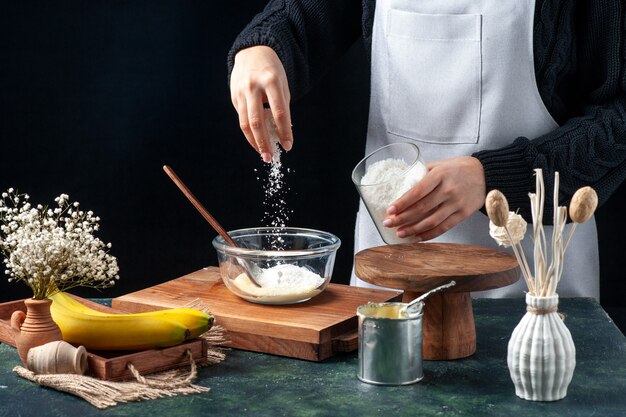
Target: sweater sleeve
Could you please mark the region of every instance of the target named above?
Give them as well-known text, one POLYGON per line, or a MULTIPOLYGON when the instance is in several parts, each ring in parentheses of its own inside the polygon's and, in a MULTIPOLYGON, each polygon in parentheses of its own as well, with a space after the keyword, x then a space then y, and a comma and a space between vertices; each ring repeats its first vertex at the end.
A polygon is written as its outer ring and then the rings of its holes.
POLYGON ((234 64, 234 57, 239 50, 256 45, 266 45, 275 50, 285 68, 292 97, 296 99, 306 94, 317 79, 324 75, 330 65, 338 59, 361 35, 361 4, 359 0, 273 0, 268 3, 264 10, 249 23, 237 37, 227 56, 229 78, 234 64))
MULTIPOLYGON (((573 16, 568 19, 562 18, 560 27, 553 22, 542 32, 541 21, 548 19, 540 14, 551 12, 548 1, 543 1, 545 7, 539 8, 535 30, 535 55, 539 90, 545 103, 560 124, 559 128, 538 138, 519 137, 510 145, 503 148, 478 152, 473 155, 481 161, 485 171, 487 190, 498 189, 506 195, 512 210, 518 209, 527 221, 531 219, 528 194, 535 191, 534 168, 542 168, 546 188, 546 201, 552 201, 555 170, 560 174, 559 200, 561 205, 567 205, 578 188, 589 184, 596 190, 601 204, 617 189, 626 176, 626 56, 625 11, 619 3, 585 2, 585 6, 574 6, 572 1, 560 1, 560 16, 573 16), (545 51, 545 56, 538 55, 537 51, 545 51), (538 42, 544 43, 543 47, 537 47, 538 42)), ((544 219, 547 223, 552 221, 552 203, 545 204, 544 219)))

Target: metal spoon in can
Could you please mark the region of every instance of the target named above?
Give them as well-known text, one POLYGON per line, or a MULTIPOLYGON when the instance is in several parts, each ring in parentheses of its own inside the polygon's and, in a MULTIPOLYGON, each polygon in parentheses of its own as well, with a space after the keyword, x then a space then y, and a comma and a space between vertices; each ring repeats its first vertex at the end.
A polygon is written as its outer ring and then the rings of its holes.
MULTIPOLYGON (((399 317, 403 317, 408 315, 409 309, 413 310, 416 306, 420 306, 421 303, 428 297, 434 293, 438 292, 456 285, 456 282, 453 280, 448 283, 437 287, 428 291, 405 305, 399 309, 398 314, 399 317)), ((418 312, 419 310, 415 311, 410 312, 418 312)))

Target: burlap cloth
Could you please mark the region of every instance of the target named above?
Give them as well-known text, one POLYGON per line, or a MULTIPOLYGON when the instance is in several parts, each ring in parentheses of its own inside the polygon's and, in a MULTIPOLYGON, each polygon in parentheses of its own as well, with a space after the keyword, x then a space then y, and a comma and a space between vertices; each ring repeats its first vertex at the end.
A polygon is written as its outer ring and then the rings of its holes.
MULTIPOLYGON (((36 374, 21 366, 16 366, 13 370, 17 375, 40 385, 75 395, 87 401, 101 410, 121 403, 208 392, 210 388, 193 384, 193 382, 197 376, 197 366, 190 351, 188 351, 190 362, 189 368, 180 368, 144 376, 140 375, 130 362, 127 366, 135 378, 135 381, 124 381, 120 382, 106 381, 88 376, 69 374, 36 374)), ((208 341, 207 361, 206 365, 217 364, 225 359, 225 350, 222 346, 227 342, 224 329, 220 326, 213 326, 208 332, 201 336, 208 341)))

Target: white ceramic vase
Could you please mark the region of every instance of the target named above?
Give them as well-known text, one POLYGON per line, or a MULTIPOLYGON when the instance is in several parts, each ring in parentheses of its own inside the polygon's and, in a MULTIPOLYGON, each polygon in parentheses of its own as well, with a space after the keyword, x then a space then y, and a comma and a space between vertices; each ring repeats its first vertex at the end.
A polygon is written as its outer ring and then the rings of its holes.
POLYGON ((516 395, 523 399, 537 401, 554 401, 564 398, 567 394, 567 390, 572 378, 575 366, 575 348, 571 334, 557 312, 558 300, 558 295, 547 297, 537 297, 526 294, 527 312, 514 330, 508 345, 507 363, 515 389, 516 395))

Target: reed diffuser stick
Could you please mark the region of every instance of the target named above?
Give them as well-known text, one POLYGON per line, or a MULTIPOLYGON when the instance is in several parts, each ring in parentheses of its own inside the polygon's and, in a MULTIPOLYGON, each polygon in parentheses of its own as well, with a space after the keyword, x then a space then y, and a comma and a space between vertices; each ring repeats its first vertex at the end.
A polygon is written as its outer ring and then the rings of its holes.
POLYGON ((563 272, 564 254, 577 224, 583 223, 591 218, 598 204, 597 193, 590 187, 582 187, 574 194, 568 211, 574 224, 565 240, 564 235, 568 212, 567 208, 559 205, 559 196, 560 180, 559 173, 555 171, 553 202, 553 224, 550 249, 548 246, 543 221, 545 198, 545 186, 541 169, 535 169, 536 187, 535 193, 529 193, 532 221, 533 219, 533 240, 534 276, 531 272, 520 242, 524 235, 518 236, 510 231, 509 223, 512 214, 522 219, 519 215, 509 211, 508 200, 499 190, 491 190, 484 201, 491 224, 505 231, 507 241, 502 240, 502 234, 491 234, 500 244, 511 246, 517 259, 531 295, 538 296, 550 296, 556 294, 556 289, 563 272))

